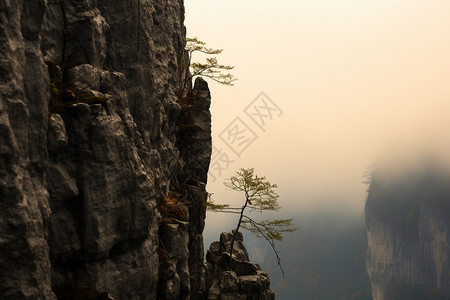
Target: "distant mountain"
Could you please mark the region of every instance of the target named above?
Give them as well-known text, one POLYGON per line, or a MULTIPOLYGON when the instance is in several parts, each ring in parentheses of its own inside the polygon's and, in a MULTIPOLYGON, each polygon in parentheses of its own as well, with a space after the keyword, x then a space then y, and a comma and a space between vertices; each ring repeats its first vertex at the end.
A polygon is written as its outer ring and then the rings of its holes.
POLYGON ((368 240, 367 268, 370 275, 373 295, 373 300, 433 300, 450 299, 450 253, 449 249, 450 239, 450 173, 437 164, 428 164, 424 166, 396 169, 389 167, 379 167, 373 172, 366 207, 366 217, 368 240))

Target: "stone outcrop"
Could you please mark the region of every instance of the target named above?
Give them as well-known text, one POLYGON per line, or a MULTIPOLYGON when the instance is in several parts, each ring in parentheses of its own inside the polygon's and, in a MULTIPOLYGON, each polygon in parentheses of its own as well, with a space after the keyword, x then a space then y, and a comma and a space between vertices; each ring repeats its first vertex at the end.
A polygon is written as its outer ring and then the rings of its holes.
POLYGON ((372 295, 374 300, 400 299, 447 299, 450 294, 450 213, 448 200, 450 195, 448 187, 449 174, 445 171, 434 169, 429 169, 418 172, 406 171, 397 173, 381 171, 375 172, 373 176, 366 205, 366 218, 368 245, 366 264, 372 287, 372 295))
POLYGON ((220 241, 213 242, 206 254, 208 274, 206 281, 206 285, 208 292, 208 300, 232 299, 265 300, 272 300, 276 298, 270 287, 270 280, 265 272, 263 272, 259 266, 250 262, 247 251, 243 242, 243 236, 241 232, 237 233, 233 248, 233 255, 231 263, 229 253, 233 234, 229 232, 223 232, 220 237, 220 241))
POLYGON ((178 220, 170 222, 163 222, 160 228, 161 243, 161 247, 164 247, 167 257, 160 255, 161 262, 160 275, 160 287, 158 299, 189 299, 191 290, 189 266, 188 261, 189 257, 188 242, 189 244, 188 223, 178 220))
POLYGON ((156 299, 159 286, 174 286, 166 299, 178 299, 182 295, 195 297, 199 293, 203 262, 203 241, 205 186, 211 148, 209 108, 209 92, 205 81, 191 91, 196 113, 191 121, 196 126, 195 135, 183 136, 183 143, 177 143, 178 126, 182 112, 178 99, 184 56, 185 35, 183 1, 63 0, 28 0, 24 1, 3 1, 0 5, 0 92, 0 195, 2 206, 0 221, 0 267, 7 272, 1 272, 0 293, 2 299, 56 299, 55 294, 62 293, 64 287, 78 287, 82 290, 105 292, 115 299, 156 299), (171 194, 190 197, 187 202, 179 201, 178 206, 188 205, 188 219, 165 223, 157 207, 171 194), (163 241, 171 263, 170 274, 160 274, 160 252, 163 241), (180 180, 191 177, 190 183, 180 180), (174 246, 180 239, 183 246, 174 246), (186 146, 197 143, 191 150, 186 146))
POLYGON ((206 210, 206 202, 209 194, 205 192, 204 182, 206 182, 212 148, 211 129, 211 115, 209 110, 211 101, 211 97, 207 83, 201 78, 197 78, 194 87, 183 104, 177 134, 177 148, 180 149, 180 155, 184 164, 182 175, 177 177, 177 184, 182 185, 177 189, 183 192, 185 201, 188 205, 189 215, 191 216, 188 228, 189 236, 189 265, 191 280, 191 289, 195 294, 190 293, 193 299, 204 297, 205 293, 204 278, 205 271, 204 260, 204 254, 203 231, 205 226, 206 210))

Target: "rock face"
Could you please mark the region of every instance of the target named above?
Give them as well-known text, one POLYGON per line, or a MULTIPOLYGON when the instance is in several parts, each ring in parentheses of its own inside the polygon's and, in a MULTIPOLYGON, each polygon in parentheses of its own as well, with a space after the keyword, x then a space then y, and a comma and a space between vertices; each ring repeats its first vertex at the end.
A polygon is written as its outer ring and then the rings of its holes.
POLYGON ((208 292, 207 300, 234 299, 263 300, 271 300, 275 299, 275 295, 270 288, 270 280, 257 264, 249 262, 248 254, 243 242, 243 236, 241 232, 238 232, 233 248, 233 258, 230 265, 230 259, 229 252, 233 234, 229 232, 225 232, 220 235, 220 240, 212 243, 206 255, 207 261, 208 276, 206 280, 206 285, 208 292))
POLYGON ((2 207, 0 221, 0 266, 5 271, 0 274, 0 299, 56 299, 55 295, 65 286, 80 286, 101 292, 106 291, 113 299, 156 299, 160 286, 171 286, 171 292, 165 295, 165 299, 195 298, 200 291, 203 268, 203 241, 205 186, 211 148, 209 104, 209 93, 206 83, 201 81, 190 93, 191 105, 196 112, 190 120, 196 129, 180 143, 179 119, 182 113, 191 108, 181 108, 177 100, 183 68, 185 37, 183 1, 142 0, 136 1, 112 0, 43 0, 7 1, 0 3, 0 137, 0 195, 2 207), (175 205, 182 210, 187 202, 188 219, 165 222, 167 216, 161 214, 158 208, 173 193, 177 199, 189 195, 189 201, 180 201, 175 205), (160 274, 162 242, 167 248, 171 274, 160 274), (174 247, 174 241, 181 241, 181 246, 174 247))
POLYGON ((2 208, 0 215, 0 298, 15 300, 28 299, 47 300, 61 298, 65 295, 78 295, 79 299, 216 299, 219 292, 223 299, 273 299, 267 276, 255 265, 250 263, 241 236, 236 246, 238 255, 233 262, 231 271, 226 271, 217 259, 228 246, 230 236, 225 233, 210 255, 208 269, 204 262, 203 230, 205 225, 207 193, 205 189, 211 153, 211 116, 209 110, 211 99, 207 83, 199 78, 185 93, 180 93, 186 58, 183 1, 141 0, 135 1, 113 0, 42 0, 12 1, 0 1, 0 196, 2 208))
POLYGON ((373 300, 402 299, 448 299, 450 292, 450 212, 449 207, 450 191, 448 187, 449 174, 444 171, 431 169, 418 172, 404 172, 393 176, 386 172, 376 172, 372 177, 366 208, 366 217, 368 244, 366 263, 372 287, 373 300))
POLYGON ((177 189, 183 191, 188 208, 191 217, 188 228, 189 238, 189 255, 190 283, 192 292, 190 296, 194 299, 204 297, 205 293, 204 276, 205 276, 203 232, 205 226, 207 193, 203 184, 206 182, 212 148, 211 129, 211 115, 209 109, 211 101, 211 97, 207 83, 201 78, 197 78, 194 86, 182 108, 177 134, 177 148, 180 149, 180 155, 184 164, 183 169, 182 176, 178 176, 177 181, 178 184, 185 182, 184 186, 177 189))
POLYGON ((51 276, 48 241, 48 227, 50 216, 49 196, 46 187, 46 180, 48 164, 47 143, 47 127, 49 92, 49 77, 40 47, 40 37, 46 6, 42 1, 2 1, 0 5, 1 28, 0 33, 0 88, 1 92, 0 113, 0 197, 2 206, 0 220, 0 265, 2 269, 0 273, 0 294, 3 299, 55 299, 51 289, 51 276))

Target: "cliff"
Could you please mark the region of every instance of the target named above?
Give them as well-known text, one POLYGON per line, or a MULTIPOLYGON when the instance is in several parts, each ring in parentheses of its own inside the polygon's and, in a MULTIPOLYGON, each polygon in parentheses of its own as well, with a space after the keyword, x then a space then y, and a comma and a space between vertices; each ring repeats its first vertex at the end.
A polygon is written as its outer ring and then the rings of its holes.
POLYGON ((183 1, 63 0, 21 0, 0 2, 0 91, 0 195, 2 208, 0 214, 0 294, 2 299, 56 299, 55 294, 63 295, 69 290, 92 294, 104 292, 114 299, 156 299, 158 293, 168 299, 196 298, 200 292, 203 264, 203 239, 205 186, 211 148, 209 104, 210 100, 207 84, 200 79, 190 93, 191 105, 181 108, 177 97, 183 65, 185 38, 183 1), (183 143, 177 142, 182 115, 190 110, 198 112, 189 119, 191 129, 183 134, 183 143))
POLYGON ((423 168, 403 170, 383 169, 376 170, 372 175, 366 207, 366 218, 368 245, 366 264, 372 287, 373 300, 400 299, 449 299, 450 291, 450 253, 449 249, 450 241, 450 191, 448 184, 450 177, 448 172, 435 166, 428 166, 423 168))
MULTIPOLYGON (((211 289, 211 282, 223 273, 204 264, 203 230, 205 225, 207 193, 205 189, 212 147, 211 134, 210 94, 207 83, 198 77, 193 87, 190 81, 187 90, 180 94, 187 60, 183 1, 141 0, 135 1, 113 0, 29 0, 25 1, 1 1, 0 6, 0 138, 0 208, 0 299, 117 299, 214 299, 222 297, 220 289, 211 289)), ((273 294, 269 289, 269 278, 248 261, 234 260, 239 265, 253 266, 249 273, 231 288, 245 297, 247 287, 262 290, 259 294, 248 295, 247 299, 273 299, 273 294)))

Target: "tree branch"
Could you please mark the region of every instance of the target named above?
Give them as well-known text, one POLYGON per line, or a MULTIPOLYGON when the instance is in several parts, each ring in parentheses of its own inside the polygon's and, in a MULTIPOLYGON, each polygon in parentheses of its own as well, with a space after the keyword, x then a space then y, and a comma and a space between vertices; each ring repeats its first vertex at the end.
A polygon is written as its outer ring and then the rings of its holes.
POLYGON ((248 216, 244 215, 244 216, 249 222, 260 234, 270 245, 276 257, 277 261, 277 263, 282 273, 282 277, 284 278, 284 270, 281 264, 281 259, 279 255, 278 254, 278 250, 277 252, 275 244, 273 240, 273 239, 267 236, 264 231, 261 230, 256 222, 248 216))

